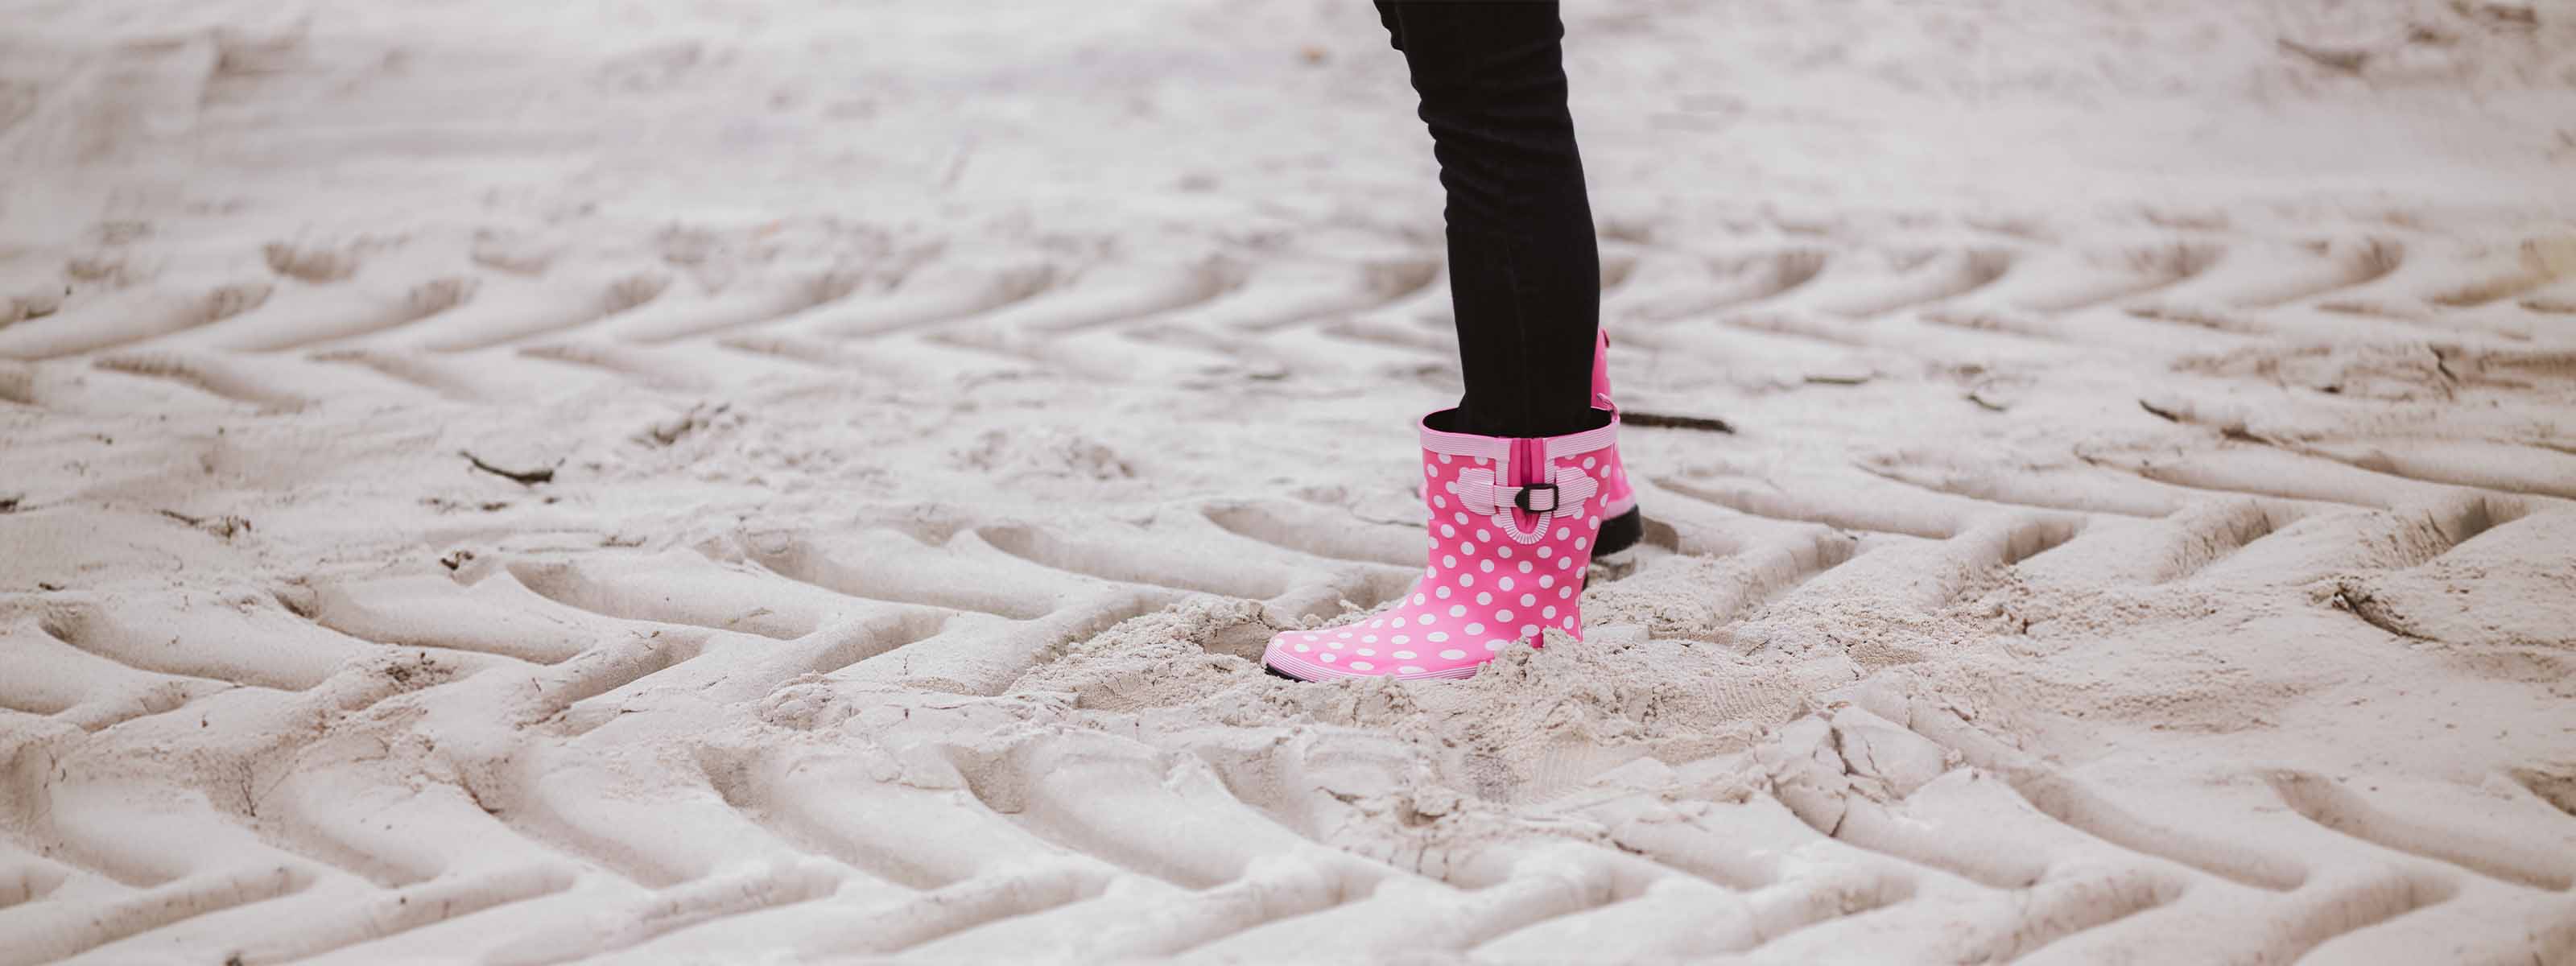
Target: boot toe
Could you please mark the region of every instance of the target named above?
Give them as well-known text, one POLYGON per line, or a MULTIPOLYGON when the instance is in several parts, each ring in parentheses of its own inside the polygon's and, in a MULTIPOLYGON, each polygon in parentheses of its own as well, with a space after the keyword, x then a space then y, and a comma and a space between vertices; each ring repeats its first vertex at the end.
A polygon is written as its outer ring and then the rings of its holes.
POLYGON ((1273 673, 1303 681, 1317 681, 1366 675, 1369 669, 1352 667, 1344 649, 1333 648, 1332 629, 1318 631, 1287 631, 1274 635, 1265 649, 1262 663, 1273 673))

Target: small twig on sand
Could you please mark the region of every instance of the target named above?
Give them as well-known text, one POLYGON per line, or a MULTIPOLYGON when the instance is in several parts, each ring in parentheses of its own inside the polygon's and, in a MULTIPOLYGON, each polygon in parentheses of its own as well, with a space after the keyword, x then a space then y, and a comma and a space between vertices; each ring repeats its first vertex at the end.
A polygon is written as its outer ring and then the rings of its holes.
POLYGON ((1632 426, 1683 429, 1733 434, 1736 429, 1725 420, 1714 418, 1676 415, 1623 409, 1620 414, 1621 423, 1632 426))
POLYGON ((228 514, 212 518, 200 518, 168 509, 158 509, 159 514, 188 526, 228 540, 241 532, 252 529, 250 522, 242 517, 228 514))
POLYGON ((977 144, 970 138, 959 146, 948 167, 941 183, 941 190, 945 191, 954 186, 960 178, 976 152, 977 144))
POLYGON ((2400 616, 2389 612, 2384 606, 2378 604, 2373 594, 2346 581, 2339 581, 2337 589, 2330 598, 2333 605, 2394 636, 2413 641, 2431 643, 2439 643, 2409 629, 2401 622, 2400 616))
POLYGON ((460 450, 460 455, 468 460, 473 468, 512 480, 526 486, 550 482, 554 476, 555 470, 551 467, 522 471, 514 471, 496 467, 480 459, 469 451, 460 450))
POLYGON ((2354 74, 2359 74, 2370 58, 2370 51, 2322 48, 2279 37, 2277 43, 2282 50, 2296 54, 2327 68, 2354 74))
POLYGON ((2206 426, 2217 430, 2225 439, 2280 447, 2297 451, 2297 446, 2254 432, 2241 420, 2224 421, 2192 417, 2180 409, 2161 406, 2141 398, 2137 403, 2148 413, 2178 424, 2206 426))

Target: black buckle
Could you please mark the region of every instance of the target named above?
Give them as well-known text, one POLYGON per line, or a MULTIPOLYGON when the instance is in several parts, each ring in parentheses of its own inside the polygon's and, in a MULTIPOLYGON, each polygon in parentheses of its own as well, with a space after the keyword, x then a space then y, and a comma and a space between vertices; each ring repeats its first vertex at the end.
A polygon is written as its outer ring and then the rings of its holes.
POLYGON ((1513 499, 1513 503, 1520 510, 1533 513, 1543 513, 1556 510, 1558 506, 1557 485, 1550 483, 1530 484, 1519 488, 1513 499), (1533 506, 1531 502, 1531 495, 1538 490, 1545 490, 1548 496, 1547 505, 1543 507, 1533 506))

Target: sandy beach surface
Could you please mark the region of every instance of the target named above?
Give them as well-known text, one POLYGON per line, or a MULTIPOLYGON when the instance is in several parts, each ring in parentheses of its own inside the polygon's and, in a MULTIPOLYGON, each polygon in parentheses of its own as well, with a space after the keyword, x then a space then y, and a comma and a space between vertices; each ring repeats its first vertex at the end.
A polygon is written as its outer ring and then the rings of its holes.
POLYGON ((1411 420, 1458 391, 1433 166, 1401 66, 1367 4, 1198 0, 1021 3, 0 0, 0 963, 951 962, 2576 963, 2576 7, 2563 1, 1609 0, 1568 4, 1569 68, 1604 253, 1604 312, 1648 541, 1591 568, 1587 639, 1509 651, 1472 682, 1298 684, 1261 673, 1269 633, 1344 621, 1407 592, 1423 558, 1411 420))

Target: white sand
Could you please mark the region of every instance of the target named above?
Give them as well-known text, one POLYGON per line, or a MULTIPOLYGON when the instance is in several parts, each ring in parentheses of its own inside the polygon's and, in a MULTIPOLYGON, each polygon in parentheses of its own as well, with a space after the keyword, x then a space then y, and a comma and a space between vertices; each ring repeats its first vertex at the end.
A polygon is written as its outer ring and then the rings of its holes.
POLYGON ((0 962, 1103 960, 2576 963, 2576 6, 2488 2, 1581 2, 1569 14, 1576 107, 1604 240, 1615 376, 1631 410, 1728 419, 1739 432, 1631 428, 1650 542, 1593 570, 1590 639, 1512 653, 1470 683, 1293 685, 1250 664, 1267 633, 1391 600, 1419 562, 1409 420, 1456 391, 1431 166, 1397 57, 1360 3, 224 3, 0 1, 0 661, 0 962), (464 454, 553 478, 530 486, 471 469, 464 454))

